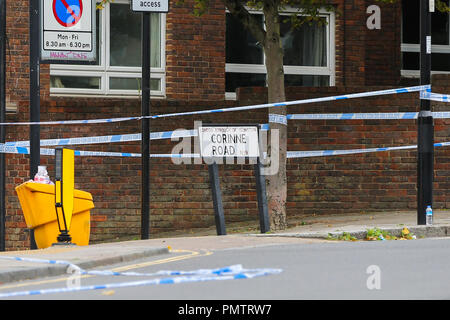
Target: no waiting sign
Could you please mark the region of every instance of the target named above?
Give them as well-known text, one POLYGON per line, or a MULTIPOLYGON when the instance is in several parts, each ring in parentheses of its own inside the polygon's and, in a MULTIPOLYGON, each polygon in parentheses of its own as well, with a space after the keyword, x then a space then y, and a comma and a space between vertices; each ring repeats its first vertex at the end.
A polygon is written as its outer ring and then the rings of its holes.
POLYGON ((41 58, 42 62, 61 63, 89 63, 96 60, 95 21, 95 0, 41 0, 41 58))

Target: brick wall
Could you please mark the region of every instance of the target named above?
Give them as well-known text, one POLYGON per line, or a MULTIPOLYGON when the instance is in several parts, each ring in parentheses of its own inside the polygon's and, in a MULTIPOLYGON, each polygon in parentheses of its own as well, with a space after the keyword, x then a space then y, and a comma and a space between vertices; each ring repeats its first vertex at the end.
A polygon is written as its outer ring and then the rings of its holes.
MULTIPOLYGON (((416 209, 416 184, 417 152, 413 150, 372 153, 355 155, 320 157, 288 160, 288 216, 300 214, 312 214, 378 211, 398 209, 399 210, 416 209)), ((308 121, 290 120, 288 128, 288 151, 357 149, 409 145, 417 145, 417 125, 415 120, 385 120, 308 121)), ((419 108, 418 93, 346 100, 289 107, 288 113, 308 113, 417 112, 419 108)), ((448 199, 450 150, 445 148, 435 148, 434 208, 450 208, 450 203, 448 199)), ((287 100, 293 100, 383 89, 383 87, 344 87, 340 88, 287 88, 287 100)), ((239 90, 241 102, 264 101, 265 89, 243 88, 239 90)), ((448 141, 450 130, 448 126, 449 120, 435 119, 435 142, 448 141)), ((443 75, 433 76, 433 92, 449 92, 450 77, 443 75)), ((448 110, 448 106, 443 103, 433 103, 433 111, 448 110)))
MULTIPOLYGON (((225 9, 221 1, 211 1, 208 12, 199 18, 192 15, 193 0, 182 3, 171 3, 171 9, 166 18, 166 97, 171 100, 197 100, 212 101, 223 100, 225 89, 225 9)), ((350 1, 334 0, 336 6, 335 33, 335 69, 337 86, 372 85, 398 85, 400 78, 400 18, 401 14, 400 3, 386 4, 377 3, 381 8, 381 30, 368 30, 366 26, 366 8, 371 2, 363 0, 354 0, 350 1)), ((7 52, 8 56, 7 69, 7 100, 10 105, 17 107, 19 113, 27 115, 29 77, 28 72, 28 6, 22 1, 8 1, 7 33, 8 41, 7 52)), ((46 99, 49 95, 49 65, 41 65, 41 96, 46 99)))
MULTIPOLYGON (((397 151, 373 154, 289 160, 288 166, 289 191, 288 215, 353 212, 389 209, 410 209, 415 207, 416 151, 397 151)), ((167 100, 152 100, 152 113, 157 114, 266 102, 264 88, 250 88, 238 90, 238 102, 224 101, 225 46, 224 8, 216 0, 206 16, 196 18, 189 14, 188 5, 173 5, 167 17, 166 44, 167 100)), ((398 79, 399 51, 382 50, 394 35, 383 28, 395 22, 397 15, 385 16, 382 10, 382 33, 373 33, 366 28, 365 0, 337 1, 338 8, 345 8, 344 14, 336 16, 336 72, 338 88, 291 88, 286 91, 289 100, 372 90, 376 87, 362 87, 366 84, 394 85, 398 79), (383 60, 384 55, 393 55, 392 61, 383 60)), ((92 212, 92 242, 119 239, 139 238, 140 229, 140 160, 131 158, 76 157, 76 187, 92 193, 96 207, 92 212)), ((151 235, 165 231, 210 226, 214 222, 207 167, 203 164, 174 165, 169 159, 151 159, 151 235)), ((295 121, 289 124, 289 150, 341 149, 416 144, 416 123, 411 120, 399 121, 295 121)), ((24 1, 8 1, 8 26, 7 101, 17 107, 17 112, 8 116, 8 121, 25 121, 29 119, 28 98, 28 7, 24 1)), ((140 103, 139 99, 121 99, 49 97, 49 67, 42 64, 41 69, 41 120, 88 119, 140 115, 140 103)), ((220 168, 226 222, 249 220, 257 221, 257 206, 252 165, 228 165, 220 168)), ((29 156, 7 155, 7 249, 28 249, 28 234, 14 187, 29 179, 29 156)), ((401 95, 291 107, 289 113, 318 112, 370 112, 418 111, 418 94, 401 95)), ((218 120, 217 115, 151 120, 151 131, 165 131, 180 128, 193 129, 194 119, 209 122, 267 122, 267 110, 223 113, 218 120)), ((92 126, 50 126, 41 128, 41 138, 63 138, 140 132, 139 121, 92 126)), ((448 147, 436 150, 435 208, 450 208, 446 193, 449 187, 449 154, 448 147)), ((75 148, 83 150, 129 152, 140 152, 139 142, 118 144, 81 146, 75 148)), ((7 127, 7 141, 28 140, 29 127, 7 127)), ((178 142, 166 140, 152 140, 151 153, 169 153, 178 142)), ((436 120, 436 141, 446 141, 449 135, 448 120, 436 120)), ((435 76, 434 81, 436 92, 449 92, 449 76, 435 76)), ((41 161, 54 179, 54 159, 42 156, 41 161)), ((436 103, 433 108, 445 110, 445 105, 436 103)))
MULTIPOLYGON (((398 85, 400 80, 401 58, 400 50, 401 42, 401 1, 397 1, 391 4, 385 4, 378 2, 366 1, 366 8, 370 5, 375 4, 380 7, 381 21, 381 29, 372 29, 374 30, 365 29, 365 85, 371 86, 378 85, 386 85, 393 86, 398 85)), ((366 20, 369 15, 366 14, 366 20)))
MULTIPOLYGON (((372 153, 355 155, 294 159, 288 160, 288 217, 305 214, 341 214, 345 212, 364 212, 414 209, 416 205, 416 151, 412 150, 372 153)), ((140 160, 131 158, 76 157, 76 187, 92 193, 96 208, 92 210, 92 242, 139 238, 140 222, 140 160)), ((151 159, 151 235, 165 231, 196 228, 214 225, 212 202, 206 165, 190 163, 177 165, 168 159, 151 159)), ((288 126, 288 148, 292 151, 304 150, 345 149, 409 145, 416 144, 417 128, 415 120, 293 121, 288 126)), ((226 222, 257 220, 257 205, 252 165, 220 165, 220 173, 226 222)), ((113 108, 102 99, 53 99, 42 102, 42 120, 75 119, 95 118, 138 114, 140 106, 137 101, 116 100, 113 108)), ((289 107, 289 113, 390 112, 418 111, 418 93, 405 94, 289 107)), ((7 155, 7 248, 28 248, 28 236, 14 187, 28 179, 28 156, 7 155)), ((151 120, 151 131, 165 131, 179 128, 192 129, 196 120, 225 123, 246 122, 267 123, 267 109, 249 112, 222 113, 219 121, 216 114, 151 120)), ((42 138, 58 138, 140 132, 138 121, 94 126, 73 126, 42 128, 42 138)), ((450 168, 450 149, 436 147, 434 208, 450 208, 448 196, 450 168)), ((382 87, 345 87, 341 88, 287 88, 288 100, 325 96, 378 89, 382 87)), ((186 104, 181 101, 160 101, 152 102, 152 112, 156 114, 190 109, 197 110, 212 108, 219 105, 202 101, 186 104)), ((80 150, 140 152, 139 142, 101 145, 77 146, 80 150)), ((265 88, 243 88, 238 91, 241 105, 265 101, 265 88)), ((435 141, 447 141, 450 133, 449 120, 435 119, 435 141)), ((169 153, 179 141, 151 140, 151 153, 169 153)), ((448 76, 434 76, 436 92, 448 92, 450 80, 448 76)), ((53 158, 41 156, 41 163, 47 165, 50 175, 54 178, 53 158)), ((26 131, 9 133, 8 140, 27 139, 26 131)), ((434 110, 444 110, 447 106, 441 103, 433 103, 434 110)), ((220 106, 234 106, 235 102, 222 102, 220 106)))
POLYGON ((225 85, 225 8, 221 1, 211 1, 207 13, 199 17, 195 17, 192 13, 194 1, 190 0, 182 4, 174 4, 167 16, 166 31, 167 99, 202 100, 224 100, 225 85))
POLYGON ((399 84, 401 63, 400 47, 401 23, 401 2, 387 3, 359 0, 351 1, 334 1, 337 10, 335 39, 336 45, 336 86, 368 86, 383 85, 394 86, 399 84), (381 13, 381 29, 369 30, 366 25, 367 19, 370 15, 366 13, 367 7, 374 4, 379 5, 381 13))

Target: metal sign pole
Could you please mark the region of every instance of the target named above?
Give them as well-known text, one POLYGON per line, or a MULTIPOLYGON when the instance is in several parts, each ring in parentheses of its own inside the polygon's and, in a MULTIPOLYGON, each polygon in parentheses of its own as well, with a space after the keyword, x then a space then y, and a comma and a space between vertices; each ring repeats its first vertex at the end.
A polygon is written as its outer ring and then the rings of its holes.
POLYGON ((212 164, 208 165, 209 176, 210 180, 212 194, 214 210, 217 235, 226 235, 225 223, 224 212, 221 193, 219 178, 218 166, 215 160, 212 164))
MULTIPOLYGON (((142 119, 141 146, 141 179, 142 190, 141 201, 141 239, 149 239, 150 201, 149 193, 150 185, 149 168, 150 160, 150 136, 149 119, 147 118, 142 119)), ((143 12, 142 17, 142 90, 141 113, 143 117, 150 115, 150 32, 150 12, 143 12)))
POLYGON ((225 226, 224 212, 221 194, 218 169, 218 165, 215 159, 221 159, 225 161, 231 157, 231 159, 246 159, 255 160, 254 169, 260 226, 261 234, 270 231, 270 224, 269 220, 265 178, 260 160, 259 143, 259 133, 260 127, 256 125, 240 124, 221 125, 219 124, 209 124, 197 128, 200 145, 200 153, 202 158, 207 159, 209 173, 214 209, 217 235, 226 235, 225 226))
MULTIPOLYGON (((6 0, 0 0, 0 122, 6 122, 6 0)), ((5 225, 6 221, 6 211, 5 196, 6 176, 5 153, 0 153, 0 251, 5 251, 6 229, 5 225)), ((0 143, 4 143, 6 140, 6 130, 5 126, 0 126, 0 143)))
MULTIPOLYGON (((40 99, 39 68, 39 56, 40 26, 39 13, 40 9, 39 4, 39 0, 30 0, 30 28, 29 35, 30 55, 29 59, 30 69, 30 122, 40 122, 40 99)), ((35 174, 37 173, 40 160, 40 124, 30 125, 30 179, 34 179, 35 174)), ((38 249, 34 240, 34 234, 33 230, 30 230, 30 249, 38 249)))
MULTIPOLYGON (((420 103, 420 111, 418 117, 418 154, 417 177, 417 187, 418 191, 417 198, 417 221, 418 225, 426 225, 426 208, 428 205, 432 206, 433 196, 434 160, 434 127, 430 101, 421 98, 420 103)), ((430 0, 420 0, 420 85, 426 85, 431 83, 431 15, 429 3, 430 0)))
POLYGON ((270 231, 270 224, 268 212, 268 207, 266 191, 266 184, 265 177, 263 174, 262 165, 258 156, 257 161, 254 167, 256 183, 256 187, 258 203, 258 207, 260 224, 260 232, 265 233, 270 231))
POLYGON ((142 77, 142 91, 141 114, 144 118, 141 121, 141 131, 142 136, 141 143, 141 187, 142 191, 141 198, 141 239, 149 239, 150 219, 150 124, 149 119, 145 117, 150 115, 150 85, 151 47, 150 12, 159 13, 167 13, 169 9, 169 0, 144 1, 140 0, 131 0, 130 4, 132 12, 142 12, 142 18, 141 42, 142 48, 141 55, 142 77))

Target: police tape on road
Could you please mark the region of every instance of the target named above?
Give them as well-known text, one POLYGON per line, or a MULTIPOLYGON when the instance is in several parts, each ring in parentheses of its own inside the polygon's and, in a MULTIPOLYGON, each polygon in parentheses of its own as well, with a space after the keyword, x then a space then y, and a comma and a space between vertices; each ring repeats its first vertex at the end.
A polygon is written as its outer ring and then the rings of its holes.
POLYGON ((241 264, 212 269, 201 269, 186 271, 179 271, 163 270, 152 273, 124 272, 117 272, 109 270, 85 270, 70 262, 64 261, 5 256, 0 256, 0 259, 26 262, 63 265, 67 266, 67 272, 75 276, 88 275, 102 276, 151 277, 164 276, 164 278, 158 278, 152 279, 95 285, 85 286, 79 285, 37 290, 20 291, 0 293, 0 298, 8 298, 22 296, 38 295, 96 290, 107 289, 112 289, 141 286, 171 284, 213 281, 235 280, 242 279, 252 279, 252 278, 279 274, 283 269, 265 268, 245 269, 241 264))

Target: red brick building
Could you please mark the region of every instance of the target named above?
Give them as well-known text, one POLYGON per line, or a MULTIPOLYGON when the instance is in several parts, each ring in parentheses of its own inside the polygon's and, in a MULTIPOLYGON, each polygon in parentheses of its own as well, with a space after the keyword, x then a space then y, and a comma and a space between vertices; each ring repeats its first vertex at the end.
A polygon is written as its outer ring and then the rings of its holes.
MULTIPOLYGON (((306 26, 292 33, 287 22, 282 27, 288 100, 367 91, 418 83, 418 1, 399 1, 389 4, 358 0, 346 1, 333 1, 337 11, 320 13, 325 24, 306 26)), ((156 114, 260 103, 265 101, 265 58, 259 45, 227 12, 221 1, 211 1, 209 11, 201 17, 193 17, 191 0, 180 6, 171 1, 169 14, 153 14, 151 23, 152 49, 151 113, 156 114)), ((40 66, 41 120, 97 119, 140 115, 140 15, 131 12, 128 0, 116 0, 97 12, 97 64, 85 66, 61 64, 40 66)), ((354 212, 381 210, 408 210, 416 207, 416 151, 396 151, 352 156, 293 159, 288 162, 288 215, 354 212)), ((113 157, 76 157, 76 187, 92 193, 96 207, 91 215, 91 239, 95 242, 116 239, 138 238, 140 230, 140 159, 113 157)), ((214 221, 207 166, 196 164, 175 165, 168 159, 151 159, 151 202, 150 233, 154 235, 166 231, 212 226, 214 221)), ((417 129, 415 120, 395 121, 358 120, 354 121, 289 121, 288 150, 352 149, 416 144, 417 129)), ((29 92, 28 1, 7 1, 7 97, 8 121, 16 122, 29 120, 29 92)), ((220 166, 226 222, 257 220, 257 205, 252 167, 247 165, 220 166)), ((6 245, 8 249, 29 248, 28 233, 14 187, 29 178, 29 156, 7 154, 7 188, 6 245)), ((322 112, 395 112, 418 111, 419 93, 338 102, 295 106, 288 110, 293 113, 322 112)), ((433 21, 433 92, 448 93, 450 88, 450 38, 448 14, 434 13, 433 21)), ((96 136, 140 132, 140 122, 130 122, 96 125, 41 126, 41 139, 96 136)), ((450 208, 448 193, 450 181, 450 149, 436 149, 435 208, 450 208)), ((218 122, 216 115, 151 120, 151 132, 193 128, 195 120, 218 122)), ((267 109, 255 111, 221 114, 220 122, 267 122, 267 109)), ((76 150, 139 152, 141 145, 137 142, 75 146, 76 150)), ((28 140, 28 127, 7 127, 7 141, 28 140)), ((176 143, 169 140, 152 140, 151 153, 170 153, 176 143)), ((448 120, 436 120, 435 141, 446 141, 449 136, 448 120)), ((52 177, 54 168, 53 158, 41 155, 41 164, 46 165, 52 177)), ((434 111, 445 110, 446 104, 433 103, 434 111)), ((261 21, 263 15, 254 11, 261 21)))

